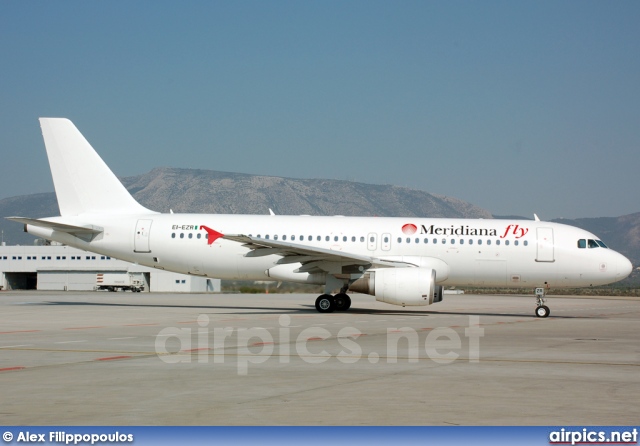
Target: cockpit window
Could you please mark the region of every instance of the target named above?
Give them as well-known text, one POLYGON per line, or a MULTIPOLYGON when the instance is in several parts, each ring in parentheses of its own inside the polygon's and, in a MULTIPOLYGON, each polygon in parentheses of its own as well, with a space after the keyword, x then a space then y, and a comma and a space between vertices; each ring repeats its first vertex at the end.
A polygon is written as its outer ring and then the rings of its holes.
POLYGON ((598 248, 600 247, 596 241, 591 239, 589 239, 588 242, 588 248, 598 248))
POLYGON ((578 248, 582 249, 586 248, 586 241, 585 239, 581 239, 579 240, 578 241, 578 248))
POLYGON ((597 244, 601 247, 605 248, 609 248, 600 240, 596 240, 597 244))

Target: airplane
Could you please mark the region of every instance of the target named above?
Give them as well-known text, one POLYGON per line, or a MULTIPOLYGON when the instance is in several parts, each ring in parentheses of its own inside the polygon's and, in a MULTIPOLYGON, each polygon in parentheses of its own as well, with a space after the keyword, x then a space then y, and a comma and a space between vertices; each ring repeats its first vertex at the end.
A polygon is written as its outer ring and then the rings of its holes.
POLYGON ((598 286, 622 280, 630 274, 633 265, 626 257, 608 247, 596 236, 584 230, 559 223, 531 220, 318 216, 267 215, 238 215, 159 213, 143 207, 130 194, 71 121, 63 118, 39 118, 61 216, 39 219, 12 216, 7 219, 24 224, 24 230, 32 235, 82 249, 150 267, 192 275, 235 280, 269 280, 324 285, 324 293, 315 300, 315 308, 322 313, 348 310, 352 304, 348 292, 369 293, 378 301, 401 306, 425 306, 442 301, 443 287, 472 287, 532 288, 536 300, 535 315, 544 318, 550 315, 545 296, 550 288, 598 286))

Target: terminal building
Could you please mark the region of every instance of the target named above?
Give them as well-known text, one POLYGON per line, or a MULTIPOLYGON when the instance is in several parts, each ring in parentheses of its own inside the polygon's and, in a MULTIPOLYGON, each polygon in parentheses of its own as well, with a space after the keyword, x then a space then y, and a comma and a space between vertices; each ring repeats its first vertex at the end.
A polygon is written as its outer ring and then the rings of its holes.
POLYGON ((70 291, 88 291, 100 289, 136 289, 147 292, 197 293, 220 292, 221 281, 217 279, 180 274, 138 265, 63 245, 41 245, 7 246, 3 244, 0 248, 0 290, 19 290, 24 289, 70 291))

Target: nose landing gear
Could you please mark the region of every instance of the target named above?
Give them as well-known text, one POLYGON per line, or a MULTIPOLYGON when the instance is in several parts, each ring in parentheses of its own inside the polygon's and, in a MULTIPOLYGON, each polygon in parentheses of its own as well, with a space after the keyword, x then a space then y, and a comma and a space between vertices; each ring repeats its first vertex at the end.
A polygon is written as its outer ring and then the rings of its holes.
POLYGON ((544 318, 548 317, 550 313, 550 309, 545 305, 546 301, 545 296, 545 288, 535 288, 536 306, 535 313, 537 317, 544 318))

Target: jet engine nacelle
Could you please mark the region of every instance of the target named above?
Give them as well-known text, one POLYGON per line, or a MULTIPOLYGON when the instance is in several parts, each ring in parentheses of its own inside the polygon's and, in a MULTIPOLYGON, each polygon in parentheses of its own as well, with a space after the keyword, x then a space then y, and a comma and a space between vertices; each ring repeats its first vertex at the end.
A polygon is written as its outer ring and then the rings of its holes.
POLYGON ((436 271, 429 268, 420 268, 409 267, 405 268, 389 268, 370 270, 361 278, 350 285, 349 290, 375 296, 378 301, 401 306, 425 306, 442 300, 443 287, 436 285, 436 271))

